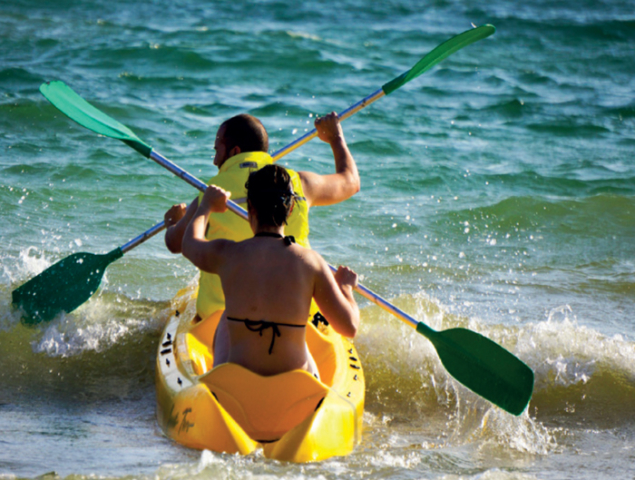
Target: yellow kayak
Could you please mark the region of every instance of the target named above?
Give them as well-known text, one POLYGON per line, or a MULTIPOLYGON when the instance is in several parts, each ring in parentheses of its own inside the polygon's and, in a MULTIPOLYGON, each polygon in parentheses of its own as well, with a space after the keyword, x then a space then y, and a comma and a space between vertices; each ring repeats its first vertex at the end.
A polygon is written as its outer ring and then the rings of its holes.
POLYGON ((352 343, 321 323, 316 327, 311 322, 307 327, 307 345, 318 366, 321 381, 302 369, 265 377, 230 362, 214 368, 211 346, 218 320, 212 317, 196 324, 193 320, 192 294, 183 289, 172 301, 170 315, 159 345, 156 370, 157 412, 159 423, 168 437, 187 447, 219 452, 248 454, 260 447, 268 458, 294 462, 318 461, 351 453, 361 439, 365 384, 363 372, 359 357, 352 343))

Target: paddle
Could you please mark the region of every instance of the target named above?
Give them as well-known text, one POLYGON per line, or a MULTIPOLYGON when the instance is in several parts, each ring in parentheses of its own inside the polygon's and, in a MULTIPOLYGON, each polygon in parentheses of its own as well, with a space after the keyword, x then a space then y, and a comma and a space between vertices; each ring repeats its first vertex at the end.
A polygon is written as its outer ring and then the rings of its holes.
MULTIPOLYGON (((114 255, 115 250, 106 255, 96 256, 86 253, 74 255, 57 263, 13 292, 13 304, 22 307, 27 315, 25 323, 36 323, 49 320, 62 311, 70 312, 87 300, 97 288, 106 267, 121 256, 114 255)), ((145 156, 152 159, 197 188, 205 185, 187 173, 182 173, 180 169, 145 143, 127 127, 102 112, 87 102, 61 81, 43 84, 40 89, 44 96, 61 111, 81 125, 99 134, 121 140, 145 156)), ((456 51, 468 45, 493 34, 496 29, 490 25, 485 25, 464 32, 444 42, 430 52, 408 71, 382 86, 379 90, 340 113, 340 119, 346 119, 383 96, 391 93, 423 73, 456 51)), ((314 129, 272 155, 276 161, 318 135, 314 129)), ((164 227, 161 222, 150 230, 156 234, 164 227)), ((142 240, 133 244, 133 248, 149 238, 146 234, 141 234, 142 240)))
MULTIPOLYGON (((380 89, 338 114, 342 121, 384 96, 388 95, 422 74, 452 54, 466 46, 485 38, 495 33, 495 27, 488 24, 472 29, 457 35, 442 43, 426 55, 409 70, 385 84, 380 89)), ((317 131, 314 129, 272 155, 274 162, 317 136, 317 131)))
MULTIPOLYGON (((466 329, 456 328, 439 332, 416 320, 360 284, 356 291, 413 327, 432 342, 443 364, 451 375, 471 390, 511 413, 518 415, 526 408, 533 390, 533 372, 520 360, 494 342, 479 334, 466 329)), ((202 191, 206 188, 205 184, 160 155, 142 141, 129 129, 93 107, 59 81, 40 87, 47 98, 71 118, 90 129, 105 136, 120 139, 144 155, 151 158, 202 191)), ((495 29, 490 26, 484 26, 464 33, 442 44, 425 57, 409 71, 383 86, 381 90, 361 101, 340 114, 340 118, 347 118, 384 95, 389 94, 462 47, 492 34, 495 29)), ((96 268, 102 271, 111 262, 121 257, 125 246, 105 255, 103 262, 95 261, 92 267, 83 272, 74 272, 78 277, 83 277, 86 283, 97 276, 96 268)), ((273 155, 277 159, 315 137, 315 131, 310 133, 273 155)), ((84 260, 88 265, 87 254, 83 258, 77 254, 66 259, 68 265, 78 265, 77 260, 84 260)), ((62 273, 68 273, 65 266, 61 266, 46 277, 55 280, 62 273)), ((246 212, 231 201, 228 208, 246 219, 246 212)), ((97 286, 92 286, 86 290, 92 294, 97 286)), ((159 223, 158 227, 157 234, 164 226, 159 223)), ((83 301, 66 311, 72 310, 83 301)), ((132 248, 142 242, 137 242, 132 248)))
POLYGON ((431 341, 444 367, 455 379, 474 392, 510 413, 518 416, 525 410, 532 396, 534 381, 534 373, 526 364, 498 344, 478 333, 462 328, 458 328, 436 331, 425 324, 416 320, 360 284, 356 291, 385 310, 402 320, 431 341))
MULTIPOLYGON (((145 156, 162 165, 164 158, 143 141, 128 128, 97 109, 87 102, 62 82, 55 81, 41 85, 40 89, 43 95, 56 107, 74 121, 98 134, 121 140, 145 156)), ((426 55, 409 70, 385 84, 377 91, 351 106, 339 114, 341 120, 346 119, 384 96, 393 92, 425 72, 453 53, 468 45, 492 35, 495 31, 495 27, 491 25, 484 25, 464 32, 442 43, 426 55)), ((271 155, 275 161, 279 159, 317 136, 317 131, 314 129, 271 155)))
POLYGON ((109 264, 119 259, 127 252, 157 234, 165 228, 164 222, 160 222, 147 231, 131 240, 127 243, 105 254, 94 254, 82 252, 73 254, 59 261, 12 292, 12 303, 25 312, 21 320, 26 324, 35 324, 52 320, 58 314, 62 311, 71 312, 90 298, 100 285, 105 270, 109 264))
MULTIPOLYGON (((441 331, 433 330, 425 324, 414 319, 361 284, 355 290, 363 296, 408 324, 431 341, 447 371, 458 381, 484 398, 513 414, 520 415, 528 405, 533 389, 533 372, 527 365, 496 343, 481 335, 466 329, 458 328, 441 331)), ((172 162, 156 154, 159 163, 201 191, 205 191, 207 185, 172 162)), ((102 124, 119 132, 126 132, 126 143, 132 143, 131 135, 138 139, 129 129, 97 110, 102 124)), ((232 201, 228 201, 228 209, 247 220, 247 212, 232 201)), ((133 140, 143 145, 141 140, 133 140)), ((101 134, 106 130, 100 128, 101 134)), ((147 145, 144 150, 150 149, 155 154, 147 145)))

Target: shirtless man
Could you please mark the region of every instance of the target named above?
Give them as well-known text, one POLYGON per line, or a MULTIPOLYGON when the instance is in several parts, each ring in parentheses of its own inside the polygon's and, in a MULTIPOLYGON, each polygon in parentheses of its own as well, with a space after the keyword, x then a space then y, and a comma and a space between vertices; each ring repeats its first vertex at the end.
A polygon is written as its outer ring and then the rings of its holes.
POLYGON ((214 366, 227 362, 237 363, 261 375, 272 375, 296 369, 304 369, 317 376, 318 372, 306 345, 306 329, 312 297, 336 332, 348 337, 355 337, 359 324, 359 311, 352 292, 357 283, 357 274, 345 267, 340 267, 334 275, 325 261, 318 253, 294 243, 291 237, 284 237, 284 225, 293 206, 294 196, 289 175, 285 169, 276 165, 270 165, 250 174, 247 187, 249 222, 255 237, 239 242, 222 239, 206 241, 205 233, 210 213, 227 211, 228 192, 212 185, 207 189, 197 210, 183 237, 183 253, 199 270, 219 274, 225 292, 226 308, 214 342, 214 366))

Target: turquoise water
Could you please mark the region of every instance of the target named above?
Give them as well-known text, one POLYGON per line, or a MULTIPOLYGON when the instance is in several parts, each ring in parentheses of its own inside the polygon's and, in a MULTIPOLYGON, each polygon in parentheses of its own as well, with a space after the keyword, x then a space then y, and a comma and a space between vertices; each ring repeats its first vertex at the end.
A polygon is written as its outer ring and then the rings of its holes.
MULTIPOLYGON (((57 2, 14 1, 0 9, 0 345, 0 478, 225 478, 586 479, 631 477, 635 458, 635 339, 632 314, 635 303, 635 100, 635 16, 630 2, 614 0, 571 2, 544 0, 514 4, 498 0, 482 5, 464 1, 316 2, 147 2, 68 0, 57 2), (345 109, 406 70, 441 42, 473 25, 495 24, 498 33, 458 52, 427 73, 347 120, 343 129, 362 176, 362 191, 344 204, 311 210, 312 245, 331 263, 351 265, 370 288, 436 329, 464 326, 496 340, 526 362, 536 373, 535 393, 527 412, 517 418, 503 413, 449 378, 428 341, 361 298, 363 327, 355 342, 366 368, 367 398, 363 442, 351 456, 305 466, 186 450, 163 437, 155 420, 154 359, 168 301, 197 274, 184 259, 168 254, 160 237, 150 240, 108 267, 101 291, 79 310, 36 328, 25 328, 10 307, 11 291, 58 260, 76 252, 106 253, 156 224, 170 205, 193 198, 194 189, 116 140, 101 138, 66 119, 37 90, 42 81, 62 79, 84 98, 128 126, 153 147, 204 181, 216 172, 210 160, 216 128, 227 117, 245 111, 262 118, 275 151, 310 129, 316 114, 345 109)), ((326 173, 333 169, 329 148, 316 139, 280 161, 289 167, 326 173)))

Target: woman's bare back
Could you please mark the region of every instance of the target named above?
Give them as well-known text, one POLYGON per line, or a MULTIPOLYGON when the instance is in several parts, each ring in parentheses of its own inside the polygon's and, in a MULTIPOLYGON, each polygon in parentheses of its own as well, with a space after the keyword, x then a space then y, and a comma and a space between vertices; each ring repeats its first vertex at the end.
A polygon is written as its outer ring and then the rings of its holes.
POLYGON ((305 369, 314 374, 318 373, 306 346, 306 329, 314 287, 316 270, 313 252, 279 238, 255 237, 235 244, 226 253, 226 258, 219 272, 226 298, 226 309, 219 327, 219 334, 215 343, 215 364, 227 361, 240 364, 259 374, 270 375, 296 369, 305 369), (229 342, 229 348, 225 349, 219 345, 229 342))

